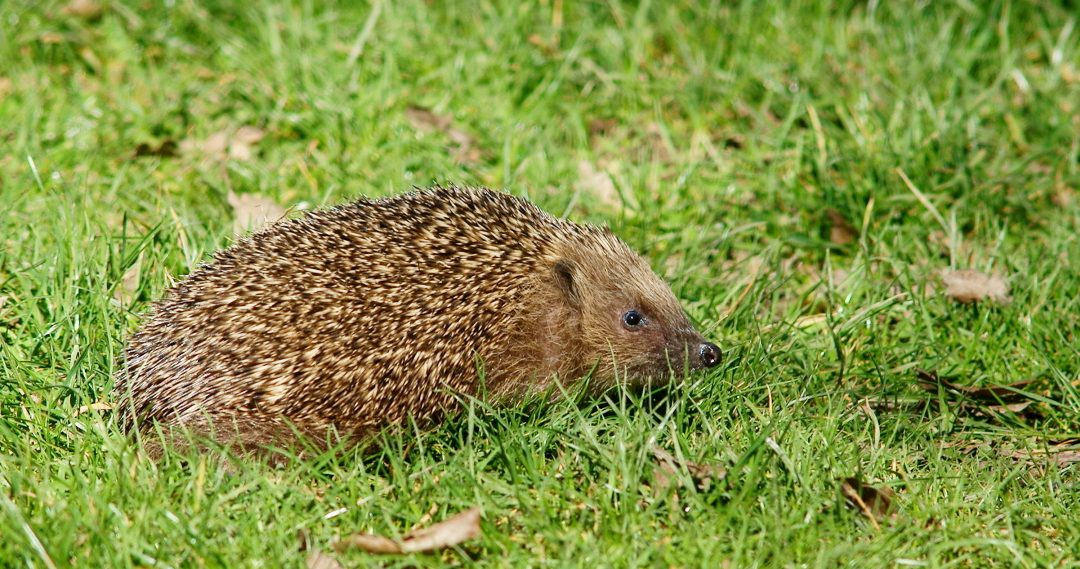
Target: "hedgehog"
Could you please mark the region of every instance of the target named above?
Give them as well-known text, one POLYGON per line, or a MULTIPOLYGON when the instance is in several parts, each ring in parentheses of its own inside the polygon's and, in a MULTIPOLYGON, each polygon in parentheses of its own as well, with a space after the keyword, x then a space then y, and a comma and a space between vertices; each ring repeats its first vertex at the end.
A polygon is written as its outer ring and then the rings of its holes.
POLYGON ((493 189, 438 186, 383 199, 365 199, 279 222, 234 243, 176 284, 152 309, 125 349, 125 363, 113 389, 122 402, 121 421, 130 432, 156 425, 204 434, 222 443, 253 449, 307 435, 313 440, 361 440, 383 428, 411 420, 429 425, 461 405, 465 395, 507 405, 536 394, 558 393, 557 384, 598 393, 618 385, 647 386, 720 364, 722 351, 696 331, 668 285, 653 272, 647 262, 608 229, 556 218, 523 199, 493 189))

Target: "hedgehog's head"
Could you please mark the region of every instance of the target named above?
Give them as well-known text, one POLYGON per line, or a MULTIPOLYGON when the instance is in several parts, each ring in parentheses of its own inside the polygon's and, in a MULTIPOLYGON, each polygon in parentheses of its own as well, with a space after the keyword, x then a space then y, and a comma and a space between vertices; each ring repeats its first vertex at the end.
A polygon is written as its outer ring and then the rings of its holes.
POLYGON ((596 366, 593 378, 597 388, 604 389, 617 381, 640 385, 665 381, 692 371, 715 367, 721 362, 721 351, 694 328, 668 285, 655 274, 644 260, 606 230, 590 231, 583 246, 565 248, 552 264, 550 276, 570 315, 561 334, 565 345, 574 349, 573 359, 588 367, 596 366))

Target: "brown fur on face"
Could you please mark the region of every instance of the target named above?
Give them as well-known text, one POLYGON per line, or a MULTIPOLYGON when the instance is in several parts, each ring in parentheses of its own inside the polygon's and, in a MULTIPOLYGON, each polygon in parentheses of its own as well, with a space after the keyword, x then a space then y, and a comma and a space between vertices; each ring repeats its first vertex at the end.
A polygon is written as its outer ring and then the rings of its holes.
POLYGON ((567 378, 578 378, 591 370, 594 390, 604 390, 619 382, 634 384, 653 383, 669 379, 673 373, 680 374, 687 368, 696 369, 700 367, 687 360, 687 353, 705 340, 695 330, 667 285, 654 274, 646 262, 605 229, 593 241, 568 244, 552 264, 550 284, 563 312, 558 325, 569 339, 564 343, 564 364, 559 371, 567 378), (626 313, 635 311, 644 320, 640 326, 630 327, 623 322, 626 313))
POLYGON ((691 325, 670 290, 635 253, 609 231, 554 218, 525 201, 492 190, 449 188, 420 191, 382 200, 364 200, 277 224, 238 242, 179 283, 156 307, 126 349, 126 367, 116 383, 126 422, 158 423, 215 433, 216 438, 261 444, 285 431, 340 434, 361 437, 381 427, 406 420, 433 421, 457 404, 456 394, 480 395, 478 367, 482 367, 486 390, 504 401, 549 388, 553 378, 572 383, 593 370, 593 385, 602 390, 618 381, 649 382, 700 367, 692 353, 704 341, 691 325), (623 321, 629 309, 642 315, 642 325, 628 328, 623 321), (215 421, 228 423, 233 428, 211 429, 215 421))

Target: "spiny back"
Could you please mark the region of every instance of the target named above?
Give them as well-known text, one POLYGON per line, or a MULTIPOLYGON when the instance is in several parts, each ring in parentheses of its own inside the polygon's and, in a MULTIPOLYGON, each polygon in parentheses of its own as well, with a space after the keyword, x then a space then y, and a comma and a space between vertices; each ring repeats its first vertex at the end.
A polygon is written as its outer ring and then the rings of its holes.
POLYGON ((393 198, 360 201, 280 223, 236 243, 182 281, 161 301, 128 345, 126 371, 116 386, 122 397, 130 393, 132 409, 139 418, 190 425, 209 420, 288 422, 315 433, 331 426, 343 431, 362 432, 411 416, 432 417, 454 402, 452 392, 478 393, 477 366, 484 366, 490 382, 518 385, 556 373, 578 373, 589 365, 571 360, 582 357, 570 330, 580 321, 551 285, 553 268, 569 254, 580 263, 600 263, 589 271, 615 279, 644 271, 677 308, 673 296, 640 259, 608 231, 554 218, 526 201, 495 191, 452 187, 418 191, 393 198))

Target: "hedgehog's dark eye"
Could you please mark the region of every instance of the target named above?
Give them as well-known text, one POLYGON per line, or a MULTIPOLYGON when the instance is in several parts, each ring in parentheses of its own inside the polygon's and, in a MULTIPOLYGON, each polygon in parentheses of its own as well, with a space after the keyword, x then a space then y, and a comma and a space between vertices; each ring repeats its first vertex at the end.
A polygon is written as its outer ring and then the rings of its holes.
POLYGON ((623 324, 629 329, 635 329, 641 327, 645 322, 644 316, 635 310, 630 310, 623 314, 623 324))

